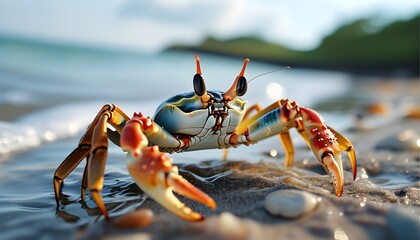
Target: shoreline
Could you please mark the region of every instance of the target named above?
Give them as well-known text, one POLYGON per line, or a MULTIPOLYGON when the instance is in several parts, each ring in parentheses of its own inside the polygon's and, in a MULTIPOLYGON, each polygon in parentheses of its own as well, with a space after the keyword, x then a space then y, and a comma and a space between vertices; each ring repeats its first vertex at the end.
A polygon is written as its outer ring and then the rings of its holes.
POLYGON ((357 63, 347 64, 332 64, 324 62, 308 62, 298 61, 276 60, 272 60, 255 56, 248 56, 244 54, 230 54, 217 51, 208 50, 197 47, 184 47, 180 48, 176 47, 169 47, 162 52, 189 52, 193 54, 197 54, 201 53, 229 58, 238 59, 250 58, 253 61, 260 61, 258 62, 284 66, 290 66, 291 68, 312 70, 335 71, 341 72, 368 79, 369 77, 390 78, 398 78, 409 81, 415 81, 419 79, 420 75, 420 68, 408 70, 409 69, 399 69, 392 65, 366 65, 358 66, 357 63))

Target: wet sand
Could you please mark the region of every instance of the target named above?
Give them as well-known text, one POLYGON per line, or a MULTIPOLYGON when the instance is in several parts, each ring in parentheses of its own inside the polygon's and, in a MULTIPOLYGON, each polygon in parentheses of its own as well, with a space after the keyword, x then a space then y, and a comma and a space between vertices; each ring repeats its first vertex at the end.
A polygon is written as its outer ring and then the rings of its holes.
MULTIPOLYGON (((103 195, 105 204, 111 216, 111 222, 105 221, 96 205, 87 193, 86 202, 80 200, 80 184, 82 169, 78 168, 66 179, 61 206, 56 208, 51 179, 58 165, 76 145, 80 136, 43 145, 29 151, 10 155, 1 163, 0 184, 0 215, 2 219, 0 223, 1 235, 7 239, 30 239, 34 236, 47 239, 55 238, 68 239, 284 239, 419 239, 420 193, 420 151, 417 143, 404 141, 401 134, 408 130, 420 135, 420 121, 418 117, 407 117, 410 109, 414 109, 419 102, 416 82, 401 82, 396 85, 391 81, 378 89, 374 82, 358 83, 357 89, 360 95, 374 93, 373 101, 381 103, 395 97, 398 103, 407 98, 413 98, 414 108, 408 109, 406 104, 395 104, 382 115, 376 116, 365 115, 352 127, 343 132, 353 143, 357 151, 358 169, 356 181, 352 180, 350 164, 345 156, 343 160, 345 183, 343 195, 339 197, 335 196, 331 180, 306 146, 297 144, 294 168, 284 168, 284 153, 277 138, 249 147, 256 151, 243 151, 236 148, 225 163, 219 157, 198 153, 192 156, 194 163, 184 163, 179 165, 181 175, 194 185, 211 196, 217 203, 217 209, 213 210, 183 197, 178 196, 187 206, 206 217, 205 221, 198 223, 190 223, 176 217, 163 208, 141 191, 133 182, 121 160, 124 156, 118 148, 111 146, 108 158, 103 195), (288 218, 270 215, 264 206, 265 199, 268 194, 287 189, 292 189, 313 194, 317 200, 317 207, 300 217, 288 218), (150 223, 138 228, 123 228, 115 223, 120 218, 140 209, 153 211, 150 223), (273 157, 269 151, 274 149, 278 154, 273 157)), ((363 108, 356 101, 347 114, 353 118, 363 108)), ((18 118, 26 112, 15 110, 13 118, 18 118)), ((178 160, 182 154, 172 156, 178 160)))
MULTIPOLYGON (((352 181, 350 163, 344 158, 345 184, 343 196, 338 198, 334 195, 331 179, 324 172, 322 166, 313 159, 305 158, 307 150, 299 149, 293 169, 282 166, 282 156, 278 156, 267 162, 251 163, 244 161, 224 161, 217 160, 193 164, 180 164, 180 173, 189 181, 214 198, 218 205, 214 212, 202 205, 180 197, 185 204, 194 210, 205 215, 207 219, 200 223, 191 223, 178 219, 158 205, 153 200, 146 198, 139 208, 152 210, 154 214, 150 225, 135 229, 122 229, 101 219, 97 223, 89 225, 76 233, 76 239, 91 239, 95 238, 114 239, 249 239, 418 239, 420 232, 418 227, 420 212, 420 152, 402 148, 400 151, 378 150, 378 145, 386 134, 404 129, 415 129, 418 133, 420 129, 418 120, 405 119, 393 124, 394 129, 385 131, 378 129, 369 131, 353 132, 351 136, 356 146, 364 145, 358 152, 358 175, 356 181, 352 181), (296 189, 314 194, 318 202, 317 208, 300 217, 292 219, 270 215, 264 207, 264 199, 269 193, 285 189, 296 189), (395 179, 388 180, 393 175, 395 179)), ((125 188, 143 194, 133 183, 125 188)))

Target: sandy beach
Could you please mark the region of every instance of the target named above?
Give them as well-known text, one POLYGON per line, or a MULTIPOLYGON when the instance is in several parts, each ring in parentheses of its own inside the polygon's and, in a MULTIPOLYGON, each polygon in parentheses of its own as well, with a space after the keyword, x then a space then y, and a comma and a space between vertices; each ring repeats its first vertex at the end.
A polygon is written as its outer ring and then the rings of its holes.
MULTIPOLYGON (((93 96, 90 91, 83 92, 79 85, 73 87, 81 92, 60 90, 67 85, 57 87, 58 91, 43 88, 53 83, 46 81, 45 86, 34 91, 25 89, 4 91, 20 101, 1 104, 0 125, 2 135, 0 149, 0 235, 2 239, 73 239, 327 239, 345 240, 350 239, 419 239, 420 193, 420 160, 419 79, 372 79, 355 76, 349 77, 339 74, 325 75, 321 73, 296 71, 297 81, 320 74, 316 80, 328 75, 332 87, 344 87, 345 93, 322 98, 312 106, 322 113, 328 124, 340 130, 355 146, 357 157, 357 178, 353 182, 350 164, 346 155, 342 152, 345 180, 344 191, 341 197, 335 196, 331 178, 325 172, 301 138, 294 136, 295 150, 294 167, 284 167, 284 152, 277 137, 262 141, 258 144, 230 150, 227 161, 221 161, 221 150, 202 151, 170 155, 178 166, 183 177, 213 198, 217 204, 215 211, 179 195, 180 200, 193 210, 205 216, 205 220, 198 223, 187 222, 176 217, 158 204, 139 189, 127 172, 124 162, 124 153, 115 145, 110 145, 102 195, 111 219, 110 223, 106 221, 88 192, 84 201, 79 197, 84 162, 65 179, 61 203, 58 207, 54 198, 52 179, 57 166, 76 146, 84 130, 103 103, 102 98, 117 103, 129 113, 140 110, 153 113, 157 103, 143 100, 104 98, 109 93, 114 91, 113 87, 103 88, 99 97, 93 96), (289 191, 312 198, 309 208, 298 207, 302 214, 295 217, 274 216, 266 207, 267 196, 276 192, 288 195, 289 191), (335 82, 349 79, 344 85, 335 82)), ((313 84, 301 85, 296 92, 287 88, 296 101, 308 101, 310 94, 299 96, 306 89, 306 93, 313 91, 313 84)), ((249 94, 254 101, 264 90, 264 81, 253 85, 251 89, 261 90, 258 95, 249 94)), ((130 92, 130 85, 126 85, 122 92, 130 92)), ((164 56, 171 65, 173 56, 164 56)), ((214 66, 221 65, 216 58, 214 66)), ((285 204, 286 209, 296 207, 285 204)))
MULTIPOLYGON (((214 212, 203 206, 180 196, 187 206, 205 215, 207 219, 200 223, 191 223, 178 219, 147 197, 142 203, 140 209, 151 209, 154 215, 149 226, 133 229, 124 229, 102 219, 77 233, 75 238, 82 239, 102 238, 108 239, 278 239, 419 239, 418 217, 420 213, 419 164, 419 152, 407 150, 392 152, 385 150, 375 150, 375 146, 370 147, 358 152, 358 178, 353 182, 349 163, 345 161, 345 185, 343 197, 336 197, 333 193, 332 184, 322 168, 316 161, 296 161, 295 168, 286 168, 279 162, 262 162, 253 164, 243 161, 232 161, 222 162, 217 160, 180 166, 182 175, 192 183, 214 198, 219 206, 214 212), (317 198, 318 203, 316 209, 301 216, 293 219, 270 215, 264 207, 264 200, 270 192, 294 189, 311 193, 317 198), (402 185, 387 186, 387 176, 409 180, 402 185)), ((383 129, 378 129, 365 133, 352 134, 356 145, 362 142, 376 143, 380 142, 383 129)), ((393 125, 396 131, 407 128, 419 131, 418 120, 403 120, 393 125)), ((135 189, 135 183, 126 188, 135 189)))
MULTIPOLYGON (((330 179, 321 166, 303 146, 298 149, 294 168, 283 167, 284 156, 282 153, 265 161, 253 163, 239 159, 225 161, 215 160, 192 164, 180 164, 181 173, 187 180, 214 198, 218 205, 215 211, 180 196, 183 202, 194 210, 205 215, 207 219, 199 223, 189 223, 175 217, 153 201, 146 197, 137 211, 151 210, 153 215, 147 225, 132 229, 126 229, 117 222, 127 217, 131 221, 139 221, 143 218, 149 219, 140 213, 137 217, 129 218, 133 213, 116 217, 109 223, 101 218, 95 223, 77 232, 75 238, 80 239, 102 238, 107 239, 284 239, 417 239, 420 235, 419 221, 420 211, 420 163, 419 138, 420 128, 418 116, 409 114, 416 114, 417 108, 410 105, 410 108, 398 109, 400 115, 388 122, 377 120, 389 118, 390 112, 380 115, 365 113, 346 134, 353 142, 357 150, 358 167, 357 178, 353 182, 350 163, 344 158, 345 180, 344 192, 342 197, 335 196, 330 179), (290 189, 312 194, 317 202, 315 209, 293 218, 271 215, 263 204, 269 193, 285 191, 290 189), (373 119, 378 125, 370 125, 373 119), (411 135, 403 139, 403 133, 411 135)), ((377 82, 366 82, 360 91, 369 91, 381 89, 378 93, 397 95, 396 91, 405 91, 407 97, 418 97, 416 81, 403 84, 399 83, 397 89, 392 81, 385 81, 383 85, 377 86, 377 82)), ((135 184, 130 184, 127 189, 136 189, 135 184)), ((256 155, 249 157, 260 158, 256 155)), ((267 150, 266 155, 271 156, 267 150)))

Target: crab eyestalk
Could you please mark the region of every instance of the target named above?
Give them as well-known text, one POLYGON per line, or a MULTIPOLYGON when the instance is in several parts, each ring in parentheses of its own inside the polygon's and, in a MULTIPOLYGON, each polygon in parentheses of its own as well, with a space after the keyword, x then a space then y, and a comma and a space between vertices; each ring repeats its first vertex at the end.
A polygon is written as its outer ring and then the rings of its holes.
POLYGON ((236 78, 233 84, 230 89, 223 94, 223 96, 224 100, 229 101, 230 101, 237 97, 238 96, 242 96, 246 93, 247 89, 247 81, 244 75, 245 73, 246 68, 247 64, 250 61, 247 57, 244 61, 244 63, 242 69, 239 74, 236 78))
POLYGON ((201 70, 199 57, 196 55, 194 55, 196 60, 196 64, 197 72, 194 76, 193 79, 193 85, 195 94, 201 98, 201 102, 206 103, 210 100, 210 96, 207 93, 204 78, 203 78, 201 70))

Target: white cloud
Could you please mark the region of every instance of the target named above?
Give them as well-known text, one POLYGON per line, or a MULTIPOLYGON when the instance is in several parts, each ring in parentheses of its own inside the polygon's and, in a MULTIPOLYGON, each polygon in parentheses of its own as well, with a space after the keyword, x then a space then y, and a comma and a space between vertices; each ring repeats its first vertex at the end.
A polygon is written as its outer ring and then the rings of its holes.
POLYGON ((0 4, 0 33, 16 34, 30 37, 63 41, 69 41, 99 45, 107 45, 126 48, 133 48, 150 52, 157 51, 175 42, 196 43, 205 37, 211 35, 222 38, 227 38, 244 35, 259 35, 273 42, 283 43, 295 48, 308 48, 316 46, 322 37, 335 29, 339 24, 377 11, 388 17, 398 17, 409 16, 420 12, 420 2, 412 0, 375 0, 367 1, 363 0, 347 1, 319 0, 285 1, 271 0, 265 1, 243 0, 174 0, 170 1, 100 0, 85 1, 81 0, 68 1, 60 0, 19 0, 2 0, 0 4))
POLYGON ((123 22, 127 22, 139 20, 143 21, 154 22, 158 27, 154 29, 153 34, 162 35, 169 46, 172 41, 195 43, 202 39, 210 33, 214 35, 221 33, 227 33, 236 25, 235 18, 238 14, 238 0, 232 0, 228 1, 222 0, 206 0, 196 1, 188 0, 166 1, 152 1, 148 2, 131 0, 125 6, 120 9, 119 16, 123 22))

